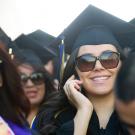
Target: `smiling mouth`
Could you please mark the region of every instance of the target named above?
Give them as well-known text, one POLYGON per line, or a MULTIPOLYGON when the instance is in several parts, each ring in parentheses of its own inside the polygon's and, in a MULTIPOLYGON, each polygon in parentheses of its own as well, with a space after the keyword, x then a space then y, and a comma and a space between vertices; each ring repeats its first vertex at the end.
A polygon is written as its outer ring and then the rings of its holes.
POLYGON ((109 79, 111 77, 109 76, 94 76, 96 77, 92 77, 91 80, 97 83, 102 83, 109 79))
POLYGON ((97 77, 93 77, 92 80, 95 81, 102 80, 106 80, 110 77, 108 76, 101 76, 97 77))

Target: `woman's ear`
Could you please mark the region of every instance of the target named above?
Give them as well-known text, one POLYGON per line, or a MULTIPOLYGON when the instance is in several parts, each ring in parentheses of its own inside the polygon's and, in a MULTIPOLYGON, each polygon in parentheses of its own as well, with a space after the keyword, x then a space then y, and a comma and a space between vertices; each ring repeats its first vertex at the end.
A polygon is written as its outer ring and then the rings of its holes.
POLYGON ((3 79, 1 73, 0 74, 0 87, 4 86, 3 85, 3 79))

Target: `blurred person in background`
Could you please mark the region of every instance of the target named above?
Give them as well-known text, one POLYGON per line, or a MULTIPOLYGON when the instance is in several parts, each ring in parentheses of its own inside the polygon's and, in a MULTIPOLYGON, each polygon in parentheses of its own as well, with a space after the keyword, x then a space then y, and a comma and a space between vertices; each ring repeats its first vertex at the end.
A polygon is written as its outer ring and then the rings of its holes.
POLYGON ((32 122, 34 118, 39 110, 40 106, 44 103, 51 93, 56 90, 53 85, 53 82, 49 75, 47 71, 45 71, 44 67, 41 61, 37 55, 32 51, 27 49, 23 49, 25 50, 17 50, 20 52, 16 52, 16 56, 15 56, 17 68, 19 72, 21 79, 22 86, 25 94, 28 99, 29 99, 30 103, 30 112, 28 115, 27 120, 32 127, 32 122))
POLYGON ((122 122, 128 129, 131 135, 135 135, 135 58, 135 52, 131 53, 130 53, 128 57, 125 61, 120 69, 120 70, 118 74, 116 82, 116 108, 118 112, 122 122))
POLYGON ((44 66, 45 67, 46 67, 45 69, 48 73, 49 75, 53 80, 54 85, 57 90, 58 88, 58 81, 56 82, 55 80, 58 70, 57 68, 54 68, 54 62, 54 60, 57 64, 55 64, 56 65, 57 65, 56 67, 58 67, 58 63, 57 62, 57 61, 53 59, 56 57, 57 57, 57 52, 56 52, 47 46, 46 46, 39 40, 35 40, 37 39, 33 38, 33 36, 21 34, 20 36, 16 38, 14 42, 15 42, 18 48, 23 49, 29 49, 33 51, 40 59, 42 62, 44 66))
POLYGON ((17 70, 15 65, 11 59, 10 56, 6 50, 4 44, 0 43, 0 101, 0 109, 1 107, 0 115, 6 122, 10 128, 11 128, 15 135, 26 135, 37 134, 29 130, 27 120, 26 122, 26 117, 28 116, 30 109, 30 104, 22 88, 21 83, 20 77, 17 70))

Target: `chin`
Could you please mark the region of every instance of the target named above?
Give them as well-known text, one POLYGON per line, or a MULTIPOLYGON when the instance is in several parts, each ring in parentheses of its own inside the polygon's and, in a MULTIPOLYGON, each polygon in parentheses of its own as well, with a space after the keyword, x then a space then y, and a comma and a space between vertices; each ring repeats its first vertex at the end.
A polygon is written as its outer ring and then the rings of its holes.
POLYGON ((38 105, 42 102, 40 100, 36 99, 31 99, 30 102, 31 105, 38 105))
POLYGON ((113 90, 109 90, 104 88, 100 88, 98 89, 93 89, 93 91, 89 91, 89 93, 93 94, 91 95, 100 96, 109 95, 112 91, 113 90))

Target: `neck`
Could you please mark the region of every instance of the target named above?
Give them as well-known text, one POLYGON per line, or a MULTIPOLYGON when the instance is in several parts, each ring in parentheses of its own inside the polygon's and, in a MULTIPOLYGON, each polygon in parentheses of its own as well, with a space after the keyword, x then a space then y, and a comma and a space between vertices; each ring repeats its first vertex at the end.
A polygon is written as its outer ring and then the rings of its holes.
POLYGON ((27 120, 29 124, 30 126, 31 124, 31 123, 35 116, 37 115, 38 111, 39 108, 37 107, 31 107, 30 113, 29 114, 27 118, 27 120))
POLYGON ((112 113, 114 110, 114 93, 112 92, 108 94, 103 96, 89 96, 89 98, 93 105, 94 110, 95 110, 99 120, 100 125, 100 127, 105 128, 106 128, 108 122, 112 113))

